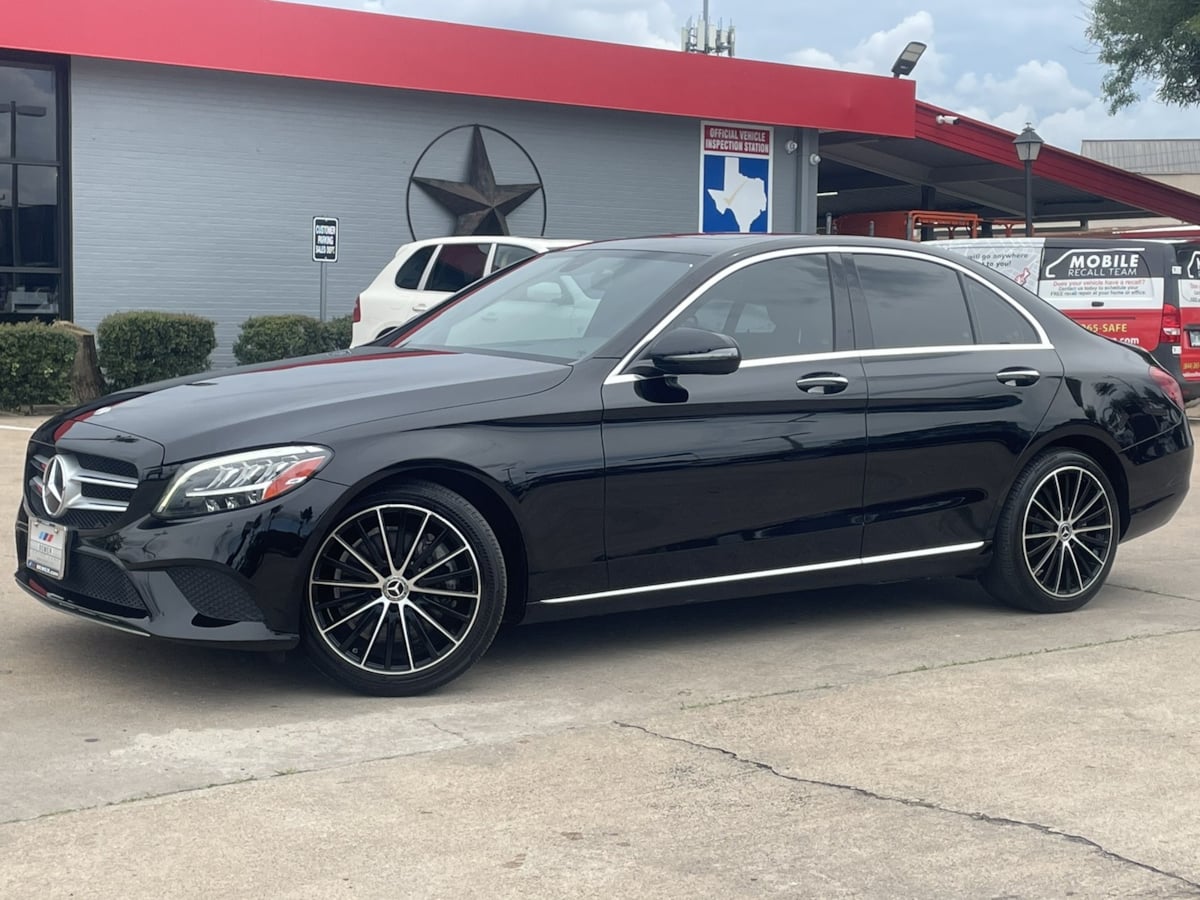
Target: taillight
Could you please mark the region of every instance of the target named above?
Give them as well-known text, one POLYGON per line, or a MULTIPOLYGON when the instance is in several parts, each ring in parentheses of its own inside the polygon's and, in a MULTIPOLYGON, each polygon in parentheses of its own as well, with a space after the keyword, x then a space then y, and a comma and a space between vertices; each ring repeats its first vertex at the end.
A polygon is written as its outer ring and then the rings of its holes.
POLYGON ((1174 377, 1168 372, 1156 366, 1151 366, 1148 373, 1155 382, 1170 398, 1176 405, 1183 409, 1186 405, 1181 387, 1174 377))
POLYGON ((361 322, 362 318, 361 311, 361 296, 357 296, 355 302, 352 317, 352 322, 357 323, 361 322))
POLYGON ((1160 343, 1180 344, 1182 329, 1180 314, 1178 308, 1168 304, 1164 304, 1163 308, 1160 343))

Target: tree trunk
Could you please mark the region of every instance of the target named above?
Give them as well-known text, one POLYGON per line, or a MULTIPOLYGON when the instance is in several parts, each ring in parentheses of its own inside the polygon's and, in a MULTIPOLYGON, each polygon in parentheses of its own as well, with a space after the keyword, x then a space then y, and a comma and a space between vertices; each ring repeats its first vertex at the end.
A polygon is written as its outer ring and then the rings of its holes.
POLYGON ((59 321, 56 326, 68 331, 75 337, 77 344, 76 355, 70 376, 70 385, 73 404, 87 403, 100 397, 107 393, 105 383, 99 364, 94 334, 73 323, 59 321))

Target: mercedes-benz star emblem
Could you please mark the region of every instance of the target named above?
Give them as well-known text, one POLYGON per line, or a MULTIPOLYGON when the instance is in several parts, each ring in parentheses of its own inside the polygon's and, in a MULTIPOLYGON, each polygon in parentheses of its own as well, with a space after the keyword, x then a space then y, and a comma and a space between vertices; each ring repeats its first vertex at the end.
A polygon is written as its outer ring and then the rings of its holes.
POLYGON ((46 468, 43 480, 43 505, 46 512, 50 517, 57 518, 64 511, 67 505, 69 483, 69 463, 61 456, 56 455, 51 459, 46 468))
MULTIPOLYGON (((522 227, 521 233, 527 235, 544 235, 546 220, 546 199, 541 177, 530 155, 510 136, 491 127, 475 124, 454 127, 435 138, 418 158, 413 168, 406 195, 408 225, 414 240, 419 237, 414 223, 414 185, 435 204, 455 217, 454 235, 510 235, 508 218, 535 195, 541 195, 542 205, 540 228, 522 227), (509 166, 520 166, 520 156, 527 162, 526 173, 534 179, 519 183, 498 184, 484 137, 485 130, 489 135, 489 140, 508 143, 503 155, 509 166), (466 175, 462 181, 421 175, 423 162, 431 173, 436 166, 439 172, 447 172, 446 157, 462 159, 462 141, 459 133, 470 128, 470 139, 466 155, 466 175)), ((528 222, 529 214, 523 210, 522 215, 528 222)))

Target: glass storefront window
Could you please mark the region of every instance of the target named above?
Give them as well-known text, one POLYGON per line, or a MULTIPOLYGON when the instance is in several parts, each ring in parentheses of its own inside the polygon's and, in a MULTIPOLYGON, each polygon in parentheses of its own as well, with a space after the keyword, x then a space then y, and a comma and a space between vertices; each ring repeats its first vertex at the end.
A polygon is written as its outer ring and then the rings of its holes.
POLYGON ((13 166, 0 164, 0 267, 12 266, 14 262, 14 223, 13 211, 15 207, 13 185, 13 166))
POLYGON ((12 66, 0 64, 0 117, 4 120, 0 128, 0 156, 33 161, 58 162, 56 77, 52 69, 12 66))
POLYGON ((65 94, 65 67, 49 58, 0 55, 0 321, 18 321, 34 317, 52 318, 70 310, 63 293, 69 285, 65 270, 65 175, 60 130, 65 94))
POLYGON ((17 245, 19 249, 17 265, 26 267, 59 265, 58 242, 58 171, 56 166, 17 166, 18 184, 17 245))

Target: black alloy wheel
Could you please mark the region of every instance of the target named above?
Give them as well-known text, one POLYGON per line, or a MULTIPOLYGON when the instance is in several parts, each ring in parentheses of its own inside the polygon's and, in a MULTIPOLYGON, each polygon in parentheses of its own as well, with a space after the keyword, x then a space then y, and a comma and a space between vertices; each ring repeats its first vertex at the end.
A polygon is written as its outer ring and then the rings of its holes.
POLYGON ((994 596, 1013 606, 1039 612, 1067 612, 1083 607, 1101 589, 1113 565, 1119 534, 1119 517, 1115 494, 1106 473, 1089 457, 1075 450, 1055 449, 1033 460, 1016 481, 999 520, 993 550, 993 561, 981 581, 994 596))
POLYGON ((506 572, 501 548, 487 520, 461 496, 434 483, 414 482, 365 499, 348 510, 322 543, 310 573, 306 602, 305 644, 318 667, 333 679, 363 693, 394 696, 421 694, 461 676, 486 650, 498 629, 506 597, 506 572))

